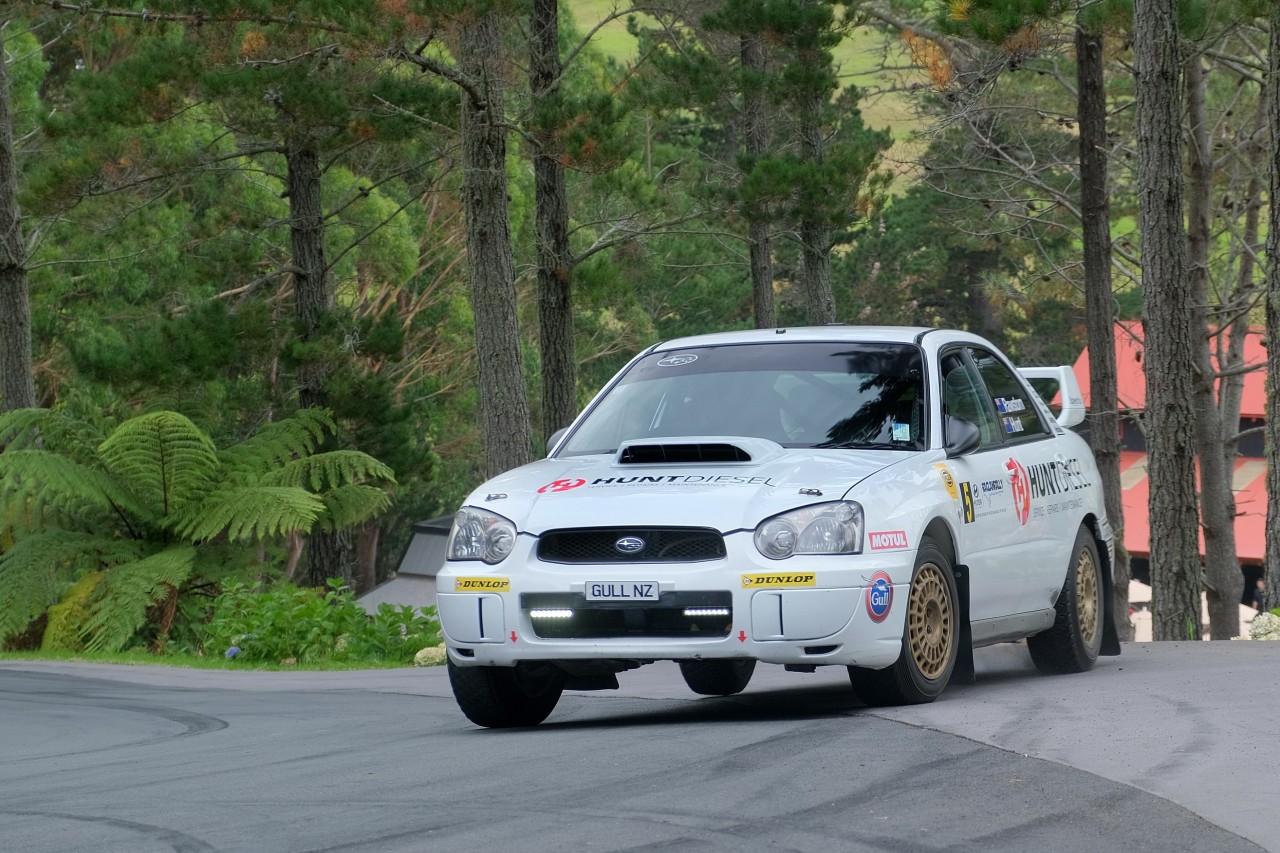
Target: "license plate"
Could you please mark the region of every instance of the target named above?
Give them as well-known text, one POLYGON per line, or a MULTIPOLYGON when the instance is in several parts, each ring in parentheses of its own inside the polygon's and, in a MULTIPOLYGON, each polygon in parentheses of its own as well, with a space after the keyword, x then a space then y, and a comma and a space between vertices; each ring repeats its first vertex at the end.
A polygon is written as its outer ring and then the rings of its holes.
POLYGON ((615 581, 608 582, 585 582, 584 591, 586 599, 590 601, 659 601, 659 582, 615 581))

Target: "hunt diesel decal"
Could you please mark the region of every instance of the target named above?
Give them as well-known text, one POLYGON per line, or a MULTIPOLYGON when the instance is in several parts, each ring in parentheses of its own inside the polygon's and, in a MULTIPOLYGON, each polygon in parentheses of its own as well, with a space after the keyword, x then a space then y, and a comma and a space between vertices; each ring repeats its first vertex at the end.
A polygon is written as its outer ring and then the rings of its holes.
POLYGON ((816 587, 816 575, 812 573, 801 573, 779 574, 756 573, 741 575, 741 584, 743 588, 776 587, 816 587))
POLYGON ((469 591, 504 592, 510 590, 510 579, 505 577, 455 577, 454 582, 454 588, 455 592, 469 591))

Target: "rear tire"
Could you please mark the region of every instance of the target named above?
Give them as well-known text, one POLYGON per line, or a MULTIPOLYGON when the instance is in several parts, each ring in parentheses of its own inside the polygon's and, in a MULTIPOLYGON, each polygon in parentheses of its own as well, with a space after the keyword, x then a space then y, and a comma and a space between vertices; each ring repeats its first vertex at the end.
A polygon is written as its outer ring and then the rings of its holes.
POLYGON ((945 688, 954 670, 960 642, 958 595, 951 559, 933 540, 925 538, 919 548, 908 596, 902 647, 898 660, 886 669, 874 670, 851 666, 847 669, 855 694, 866 704, 876 706, 919 704, 932 702, 945 688))
POLYGON ((1102 644, 1105 614, 1103 596, 1102 565, 1094 538, 1088 528, 1082 525, 1077 534, 1063 588, 1055 605, 1056 617, 1054 625, 1046 631, 1028 638, 1027 643, 1033 662, 1039 671, 1049 674, 1079 673, 1090 669, 1096 661, 1102 644))
POLYGON ((457 667, 451 659, 448 663, 448 674, 455 699, 466 717, 477 725, 492 728, 525 727, 537 725, 547 718, 555 707, 563 691, 565 675, 562 670, 551 664, 519 664, 515 667, 480 666, 472 667, 457 667))
POLYGON ((689 688, 694 692, 702 695, 725 696, 737 694, 746 688, 752 676, 756 663, 755 659, 739 659, 737 660, 687 660, 678 662, 682 677, 689 688))

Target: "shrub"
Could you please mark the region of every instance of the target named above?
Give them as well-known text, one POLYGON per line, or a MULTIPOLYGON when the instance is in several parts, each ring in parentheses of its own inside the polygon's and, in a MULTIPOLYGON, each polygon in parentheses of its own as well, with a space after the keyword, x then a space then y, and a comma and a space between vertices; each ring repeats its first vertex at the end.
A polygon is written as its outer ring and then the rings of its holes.
POLYGON ((382 604, 372 617, 356 602, 352 590, 338 580, 329 580, 326 591, 283 584, 267 589, 256 589, 240 583, 227 587, 215 601, 212 617, 203 632, 203 653, 248 661, 280 661, 292 659, 300 663, 322 660, 383 661, 409 663, 421 648, 439 644, 439 625, 434 616, 434 609, 382 604))

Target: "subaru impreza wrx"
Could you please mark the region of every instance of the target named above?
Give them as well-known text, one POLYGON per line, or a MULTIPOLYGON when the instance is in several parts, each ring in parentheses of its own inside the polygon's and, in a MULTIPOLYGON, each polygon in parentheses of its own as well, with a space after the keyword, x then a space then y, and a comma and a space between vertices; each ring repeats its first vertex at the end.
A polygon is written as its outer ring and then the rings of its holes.
POLYGON ((1049 673, 1088 670, 1100 654, 1119 654, 1110 595, 1113 543, 1095 462, 1085 441, 1069 428, 1083 419, 1083 402, 1069 367, 1017 370, 995 346, 972 333, 924 328, 830 326, 734 332, 679 339, 652 346, 631 360, 550 444, 547 458, 500 475, 473 491, 456 515, 438 581, 438 605, 454 695, 469 720, 486 727, 533 726, 549 716, 564 690, 616 689, 618 674, 655 661, 675 661, 691 691, 726 696, 745 689, 758 662, 810 673, 820 666, 847 666, 852 688, 869 705, 932 702, 951 680, 971 677, 973 648, 1024 639, 1037 668, 1049 673), (1044 402, 1055 395, 1062 401, 1058 415, 1044 402))

